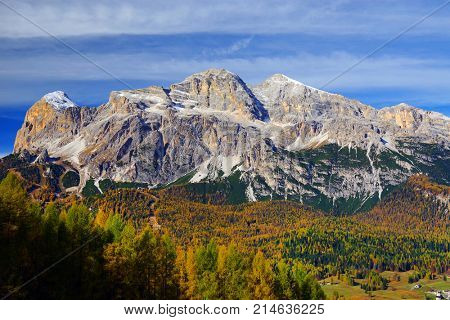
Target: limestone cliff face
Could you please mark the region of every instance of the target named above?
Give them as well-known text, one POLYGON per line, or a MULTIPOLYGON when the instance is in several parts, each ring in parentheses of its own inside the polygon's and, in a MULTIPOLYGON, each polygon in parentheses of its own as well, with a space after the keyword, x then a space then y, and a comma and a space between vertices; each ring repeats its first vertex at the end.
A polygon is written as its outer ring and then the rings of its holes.
POLYGON ((424 116, 419 112, 421 111, 414 108, 405 104, 401 104, 390 108, 386 108, 380 111, 380 118, 386 121, 395 122, 396 125, 402 129, 408 129, 408 130, 417 128, 424 120, 424 116))
POLYGON ((26 150, 33 152, 38 151, 42 151, 42 145, 44 141, 59 144, 61 139, 70 142, 74 136, 78 135, 81 128, 86 124, 92 120, 92 116, 95 112, 95 109, 81 108, 77 106, 62 92, 55 92, 45 96, 37 102, 27 111, 23 125, 17 134, 14 147, 15 152, 26 150))
POLYGON ((395 106, 381 109, 378 113, 378 118, 382 121, 394 124, 398 131, 407 134, 414 131, 417 136, 436 136, 448 141, 450 138, 449 134, 450 130, 450 123, 449 118, 435 112, 425 111, 403 103, 395 106))
POLYGON ((208 109, 233 113, 241 117, 252 120, 256 119, 264 121, 267 117, 267 112, 244 82, 236 75, 222 69, 212 69, 205 72, 195 74, 187 78, 182 82, 171 86, 170 95, 174 102, 192 108, 208 109))
MULTIPOLYGON (((167 184, 190 173, 190 182, 215 181, 238 175, 240 183, 246 186, 245 194, 249 200, 278 197, 306 201, 310 199, 325 199, 333 205, 341 199, 359 199, 361 204, 373 196, 380 197, 385 189, 400 183, 413 173, 426 171, 435 163, 449 163, 449 117, 404 105, 377 110, 360 102, 312 88, 281 75, 274 75, 259 85, 250 88, 236 75, 225 70, 212 69, 191 76, 167 89, 156 87, 111 92, 108 102, 96 108, 77 107, 62 91, 45 96, 30 108, 15 143, 15 152, 28 151, 36 155, 46 151, 49 157, 67 161, 81 173, 81 188, 88 179, 145 182, 151 185, 167 184)), ((448 174, 443 174, 441 180, 448 183, 448 174)))

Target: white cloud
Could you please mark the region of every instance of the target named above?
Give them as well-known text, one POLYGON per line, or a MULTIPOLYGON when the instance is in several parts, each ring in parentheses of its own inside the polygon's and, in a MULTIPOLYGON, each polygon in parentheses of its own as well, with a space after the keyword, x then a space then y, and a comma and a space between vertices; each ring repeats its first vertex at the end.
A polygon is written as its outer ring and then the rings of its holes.
MULTIPOLYGON (((228 47, 219 49, 215 49, 211 51, 213 55, 224 56, 239 52, 239 51, 248 47, 253 38, 254 37, 248 37, 237 41, 228 47)), ((204 52, 204 54, 208 55, 208 52, 204 52)))
MULTIPOLYGON (((202 32, 246 33, 250 34, 273 33, 351 34, 392 35, 405 28, 443 2, 438 0, 426 1, 397 1, 385 0, 379 1, 333 0, 306 0, 302 1, 288 0, 283 2, 272 0, 245 1, 239 0, 222 1, 196 0, 175 0, 171 1, 161 0, 144 1, 138 0, 129 1, 113 0, 73 0, 67 1, 45 0, 27 0, 21 1, 3 0, 23 14, 55 35, 118 34, 164 34, 202 32)), ((42 32, 6 7, 0 5, 0 33, 4 36, 41 36, 42 32)), ((448 16, 450 9, 448 6, 411 32, 448 34, 450 23, 448 16)))

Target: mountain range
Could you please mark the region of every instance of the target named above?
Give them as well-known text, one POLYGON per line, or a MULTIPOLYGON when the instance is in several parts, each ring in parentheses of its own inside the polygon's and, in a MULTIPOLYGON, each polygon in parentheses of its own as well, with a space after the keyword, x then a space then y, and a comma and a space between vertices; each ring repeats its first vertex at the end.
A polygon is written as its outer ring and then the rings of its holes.
POLYGON ((88 194, 102 193, 112 186, 136 186, 150 188, 161 188, 177 184, 203 194, 215 192, 223 193, 229 203, 275 199, 295 200, 327 211, 352 213, 370 207, 414 174, 421 173, 444 185, 450 185, 450 118, 435 112, 427 111, 404 104, 378 109, 351 99, 310 87, 281 74, 275 74, 256 86, 247 85, 238 75, 222 69, 211 69, 190 76, 168 88, 153 86, 141 89, 112 91, 107 102, 97 107, 79 107, 63 92, 59 91, 46 94, 28 110, 23 125, 17 134, 13 155, 3 159, 0 168, 33 168, 37 180, 53 181, 50 185, 55 193, 69 193, 88 194))

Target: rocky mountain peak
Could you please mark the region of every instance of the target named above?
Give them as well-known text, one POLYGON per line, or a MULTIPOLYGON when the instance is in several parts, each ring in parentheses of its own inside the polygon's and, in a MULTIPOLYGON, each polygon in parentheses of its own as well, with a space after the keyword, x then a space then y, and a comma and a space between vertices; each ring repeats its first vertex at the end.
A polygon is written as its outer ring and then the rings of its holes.
POLYGON ((45 95, 38 101, 27 111, 23 125, 17 134, 14 146, 14 152, 18 153, 24 150, 28 150, 33 153, 40 153, 45 149, 52 150, 56 149, 56 137, 67 136, 71 136, 77 133, 83 121, 89 118, 82 116, 94 113, 95 109, 85 108, 78 107, 63 91, 55 91, 45 95), (36 145, 35 141, 40 141, 36 145), (41 143, 45 140, 45 144, 41 143))
POLYGON ((207 109, 217 111, 224 111, 229 112, 250 120, 267 120, 268 114, 260 102, 246 84, 240 77, 233 73, 223 69, 211 69, 191 75, 180 83, 171 85, 169 94, 173 102, 183 107, 190 108, 207 109))
POLYGON ((265 80, 264 82, 271 83, 281 83, 285 84, 288 83, 294 84, 298 86, 306 86, 306 85, 285 75, 280 73, 276 73, 278 74, 274 74, 265 80))
POLYGON ((400 103, 396 105, 392 106, 392 108, 403 109, 419 109, 415 107, 406 103, 402 102, 403 103, 400 103))
POLYGON ((449 129, 449 123, 450 119, 442 114, 430 111, 426 111, 405 103, 401 103, 397 105, 383 108, 378 111, 378 117, 384 121, 392 123, 402 129, 411 130, 416 130, 417 134, 439 136, 448 139, 450 138, 449 129))
POLYGON ((280 122, 296 122, 317 120, 320 117, 326 117, 332 119, 348 117, 355 118, 355 117, 362 118, 372 117, 376 113, 375 109, 371 107, 354 100, 348 99, 340 95, 326 92, 306 85, 298 81, 292 79, 282 74, 275 74, 270 77, 258 85, 251 87, 257 98, 262 102, 269 112, 271 118, 280 122))
POLYGON ((236 79, 240 79, 240 77, 234 73, 225 69, 221 68, 212 68, 196 73, 188 77, 187 79, 190 78, 211 78, 209 79, 217 78, 230 79, 232 78, 236 79))
POLYGON ((323 91, 310 86, 308 86, 283 74, 274 74, 259 84, 252 87, 253 91, 258 98, 265 103, 267 107, 276 106, 282 102, 291 101, 291 104, 298 103, 300 98, 304 101, 309 100, 314 100, 314 102, 323 102, 341 97, 341 96, 323 91))
POLYGON ((53 107, 57 110, 60 111, 69 108, 73 107, 77 107, 77 105, 71 100, 70 99, 65 92, 61 91, 54 91, 43 96, 42 100, 43 100, 53 107))

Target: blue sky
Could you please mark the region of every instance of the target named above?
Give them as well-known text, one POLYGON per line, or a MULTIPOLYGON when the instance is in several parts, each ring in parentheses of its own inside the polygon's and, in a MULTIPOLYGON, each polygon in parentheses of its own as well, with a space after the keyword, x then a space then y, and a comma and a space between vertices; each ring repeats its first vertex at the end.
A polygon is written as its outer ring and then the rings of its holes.
MULTIPOLYGON (((165 85, 181 80, 190 74, 212 67, 222 67, 237 73, 248 83, 257 83, 275 73, 283 73, 308 85, 320 87, 365 55, 415 22, 445 1, 257 1, 85 1, 20 1, 2 0, 22 14, 81 52, 118 77, 135 87, 143 87, 154 84, 165 85)), ((48 91, 63 90, 77 103, 83 105, 97 105, 107 100, 110 91, 125 88, 122 84, 83 59, 4 6, 0 4, 0 155, 11 151, 16 130, 20 127, 26 109, 48 91)), ((450 9, 449 5, 354 69, 327 87, 327 91, 340 93, 377 107, 392 105, 402 102, 450 115, 450 9)))

